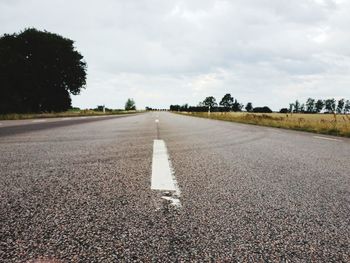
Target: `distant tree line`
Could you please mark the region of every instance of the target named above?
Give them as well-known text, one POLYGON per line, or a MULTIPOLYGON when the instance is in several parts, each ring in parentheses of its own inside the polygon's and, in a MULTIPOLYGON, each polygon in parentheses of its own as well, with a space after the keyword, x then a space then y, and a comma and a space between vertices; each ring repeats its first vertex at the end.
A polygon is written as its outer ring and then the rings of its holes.
MULTIPOLYGON (((206 97, 203 101, 199 102, 197 106, 189 106, 188 104, 178 105, 170 105, 170 110, 173 111, 198 112, 239 112, 243 110, 243 109, 248 112, 261 113, 272 113, 272 110, 268 106, 258 107, 253 107, 253 103, 248 102, 245 106, 236 99, 234 98, 228 93, 227 95, 226 93, 218 104, 214 96, 210 96, 206 97)), ((350 100, 343 99, 335 100, 334 98, 328 99, 318 99, 308 98, 305 103, 300 103, 297 99, 294 103, 290 103, 288 108, 282 108, 279 113, 307 113, 309 114, 325 112, 323 113, 329 113, 346 114, 350 113, 350 100)))
POLYGON ((350 100, 346 100, 343 98, 338 100, 338 101, 333 98, 329 99, 321 100, 323 99, 318 99, 308 98, 306 102, 305 103, 301 103, 297 100, 293 103, 289 103, 289 108, 283 108, 279 111, 282 113, 309 113, 309 114, 325 112, 323 113, 331 113, 346 114, 350 113, 350 100))
POLYGON ((145 107, 146 111, 167 111, 170 109, 158 108, 154 108, 147 106, 145 107))
POLYGON ((197 106, 189 106, 188 104, 180 105, 170 105, 170 110, 173 111, 197 112, 205 112, 209 111, 214 112, 240 112, 244 109, 248 112, 252 112, 271 113, 272 111, 268 106, 260 107, 256 107, 254 108, 252 103, 248 102, 245 106, 237 100, 238 99, 233 98, 231 94, 227 93, 223 97, 219 103, 217 103, 216 98, 213 96, 206 97, 202 102, 199 102, 197 106))

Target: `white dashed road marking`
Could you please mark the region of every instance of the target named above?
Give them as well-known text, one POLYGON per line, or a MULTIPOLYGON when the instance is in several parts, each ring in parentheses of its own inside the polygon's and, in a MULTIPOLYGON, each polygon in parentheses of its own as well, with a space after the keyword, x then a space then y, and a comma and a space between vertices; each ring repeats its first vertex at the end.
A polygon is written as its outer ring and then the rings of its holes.
POLYGON ((42 120, 34 120, 31 122, 36 123, 45 122, 48 120, 44 119, 42 120))
POLYGON ((313 136, 314 138, 326 140, 333 141, 343 142, 341 141, 343 140, 332 138, 320 136, 313 136))
POLYGON ((151 189, 161 191, 169 191, 173 192, 173 196, 162 196, 162 198, 171 201, 172 205, 179 207, 182 206, 179 199, 180 195, 180 191, 177 184, 170 162, 166 146, 164 140, 154 140, 153 149, 152 170, 151 189))

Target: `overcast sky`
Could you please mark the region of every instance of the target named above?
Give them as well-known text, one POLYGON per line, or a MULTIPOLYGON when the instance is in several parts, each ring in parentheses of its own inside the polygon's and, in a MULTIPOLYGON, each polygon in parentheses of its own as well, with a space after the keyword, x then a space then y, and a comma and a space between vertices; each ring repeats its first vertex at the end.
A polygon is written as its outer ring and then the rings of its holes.
POLYGON ((73 96, 73 105, 85 108, 103 104, 112 108, 122 108, 128 97, 134 98, 138 107, 167 107, 171 104, 187 104, 196 105, 206 97, 211 95, 220 100, 225 93, 230 93, 242 103, 253 102, 254 107, 267 105, 276 111, 296 99, 305 100, 309 97, 322 98, 350 98, 350 0, 344 0, 192 0, 98 0, 0 0, 0 34, 18 32, 27 27, 31 27, 56 33, 74 40, 76 49, 82 53, 88 65, 88 76, 86 89, 78 96, 73 96))

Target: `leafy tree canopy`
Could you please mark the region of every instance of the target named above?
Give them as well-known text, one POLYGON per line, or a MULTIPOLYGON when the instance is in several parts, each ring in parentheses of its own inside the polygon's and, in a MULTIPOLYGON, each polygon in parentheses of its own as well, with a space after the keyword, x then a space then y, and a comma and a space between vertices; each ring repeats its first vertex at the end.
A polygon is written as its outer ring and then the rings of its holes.
POLYGON ((336 111, 338 112, 336 113, 340 113, 339 114, 343 112, 345 104, 345 99, 340 99, 338 102, 336 111))
POLYGON ((125 104, 125 110, 136 110, 136 108, 135 101, 133 99, 129 98, 125 104))
POLYGON ((272 113, 272 111, 269 107, 265 106, 263 107, 255 107, 253 110, 253 112, 258 113, 272 113))
POLYGON ((311 98, 308 98, 306 102, 306 112, 311 113, 315 112, 315 99, 311 98))
POLYGON ((282 108, 280 111, 280 113, 289 113, 290 111, 289 112, 288 108, 282 108))
POLYGON ((227 93, 227 95, 226 93, 222 99, 219 104, 224 107, 227 108, 232 108, 233 102, 234 104, 234 98, 230 95, 232 94, 227 93))
POLYGON ((251 102, 248 102, 246 106, 245 107, 246 111, 248 112, 252 112, 253 110, 253 106, 251 102))
POLYGON ((346 100, 344 107, 344 113, 349 113, 350 111, 350 100, 346 100))
POLYGON ((239 111, 241 111, 244 106, 245 105, 243 105, 237 101, 237 100, 236 98, 232 106, 232 110, 236 112, 239 111))
POLYGON ((326 109, 328 113, 334 113, 336 109, 336 101, 333 97, 332 99, 326 99, 325 102, 325 109, 326 109))
POLYGON ((324 101, 320 99, 318 99, 315 104, 315 111, 318 113, 320 113, 324 107, 324 101))
POLYGON ((215 97, 211 96, 208 97, 207 96, 203 102, 203 105, 209 107, 213 108, 213 107, 217 106, 216 100, 215 97))
POLYGON ((16 112, 64 111, 71 107, 71 103, 70 94, 78 95, 86 83, 86 64, 81 54, 75 50, 73 41, 56 34, 45 31, 39 31, 33 28, 29 28, 17 34, 6 34, 0 37, 0 111, 1 113, 16 112))

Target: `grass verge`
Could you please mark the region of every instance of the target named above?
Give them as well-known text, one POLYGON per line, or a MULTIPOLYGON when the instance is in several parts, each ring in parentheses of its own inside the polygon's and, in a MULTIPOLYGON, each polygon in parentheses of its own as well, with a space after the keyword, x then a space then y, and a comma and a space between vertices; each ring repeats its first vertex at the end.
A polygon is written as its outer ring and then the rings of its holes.
POLYGON ((294 130, 310 132, 321 134, 350 137, 350 115, 337 114, 284 114, 278 113, 264 114, 240 112, 215 112, 210 114, 203 112, 174 112, 184 115, 227 121, 249 124, 294 130))
POLYGON ((19 120, 28 119, 47 118, 68 117, 73 117, 92 116, 113 115, 120 115, 125 114, 140 113, 144 111, 127 111, 119 110, 106 112, 104 113, 100 111, 86 110, 82 110, 78 111, 74 110, 74 111, 59 112, 53 113, 33 113, 19 114, 15 113, 7 114, 0 114, 0 120, 19 120))

